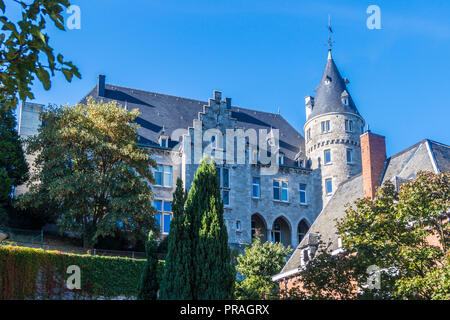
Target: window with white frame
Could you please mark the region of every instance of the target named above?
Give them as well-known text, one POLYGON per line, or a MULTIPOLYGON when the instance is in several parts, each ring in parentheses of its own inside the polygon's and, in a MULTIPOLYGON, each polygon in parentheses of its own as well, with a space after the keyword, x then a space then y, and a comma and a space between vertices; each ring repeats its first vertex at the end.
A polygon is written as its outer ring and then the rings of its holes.
POLYGON ((306 192, 306 184, 299 184, 299 198, 300 204, 305 204, 307 203, 306 192))
POLYGON ((170 231, 170 224, 172 217, 172 203, 171 201, 159 200, 153 200, 154 208, 155 208, 157 212, 155 215, 159 229, 160 232, 164 234, 168 234, 170 231))
POLYGON ((328 194, 332 194, 333 191, 332 180, 331 178, 327 178, 329 179, 325 179, 325 183, 326 193, 328 194))
POLYGON ((330 121, 328 120, 324 121, 322 121, 321 124, 321 132, 323 133, 330 132, 330 121))
POLYGON ((287 181, 277 180, 273 180, 273 196, 274 200, 283 201, 287 202, 288 200, 288 183, 287 181))
POLYGON ((353 132, 353 121, 351 120, 345 120, 345 131, 349 132, 353 132))
POLYGON ((324 151, 324 163, 327 164, 331 163, 331 150, 329 149, 325 150, 324 151))
POLYGON ((254 177, 252 183, 252 197, 255 198, 260 198, 260 178, 256 177, 254 177))
POLYGON ((216 170, 216 174, 218 175, 220 188, 221 188, 221 193, 222 199, 224 206, 229 206, 230 204, 230 173, 229 168, 221 167, 217 167, 216 170))
POLYGON ((155 185, 160 186, 168 187, 172 187, 173 174, 172 169, 173 171, 172 166, 161 165, 157 165, 157 167, 155 173, 155 185))

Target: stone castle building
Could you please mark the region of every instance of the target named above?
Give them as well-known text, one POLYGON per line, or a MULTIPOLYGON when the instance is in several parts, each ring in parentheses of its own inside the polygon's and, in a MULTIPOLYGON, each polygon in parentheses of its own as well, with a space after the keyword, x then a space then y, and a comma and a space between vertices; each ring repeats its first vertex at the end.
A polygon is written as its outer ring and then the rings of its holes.
MULTIPOLYGON (((371 135, 370 131, 364 134, 365 121, 358 110, 347 88, 348 80, 342 77, 329 50, 324 72, 314 98, 309 96, 305 100, 306 122, 303 128, 306 139, 279 114, 264 112, 232 105, 231 98, 222 98, 222 93, 217 90, 207 102, 107 84, 103 75, 99 76, 97 85, 80 101, 84 103, 88 97, 105 101, 114 101, 129 109, 139 108, 140 114, 136 121, 139 125, 139 145, 152 150, 157 167, 154 171, 155 183, 152 187, 155 195, 154 205, 158 212, 157 218, 162 234, 169 234, 170 228, 172 195, 178 177, 182 178, 186 191, 190 188, 199 160, 204 153, 214 155, 218 169, 222 198, 224 205, 224 219, 227 227, 230 246, 237 247, 249 243, 256 232, 264 240, 281 242, 294 248, 305 243, 305 236, 316 219, 334 200, 336 192, 348 181, 359 181, 363 167, 361 150, 362 134, 371 135), (236 152, 230 158, 227 153, 231 148, 236 152)), ((33 118, 29 113, 38 112, 31 107, 22 110, 22 119, 33 118)))

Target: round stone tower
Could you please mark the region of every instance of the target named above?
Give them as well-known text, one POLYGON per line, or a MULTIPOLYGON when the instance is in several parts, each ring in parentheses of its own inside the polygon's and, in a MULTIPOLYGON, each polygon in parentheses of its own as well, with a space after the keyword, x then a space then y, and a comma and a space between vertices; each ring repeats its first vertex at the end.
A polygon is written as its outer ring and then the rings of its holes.
POLYGON ((338 187, 340 183, 361 172, 361 159, 360 136, 363 132, 365 121, 359 113, 347 89, 348 80, 341 77, 329 50, 326 66, 320 83, 316 90, 316 97, 309 96, 305 98, 306 116, 306 122, 303 127, 306 138, 305 147, 309 165, 313 169, 320 170, 322 183, 323 197, 323 206, 327 203, 338 187))

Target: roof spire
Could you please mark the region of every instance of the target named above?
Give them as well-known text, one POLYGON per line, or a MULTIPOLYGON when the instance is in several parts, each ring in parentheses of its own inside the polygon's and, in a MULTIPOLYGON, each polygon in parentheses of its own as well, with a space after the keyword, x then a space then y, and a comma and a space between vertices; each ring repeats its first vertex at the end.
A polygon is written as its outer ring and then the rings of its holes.
POLYGON ((328 41, 329 50, 328 59, 331 59, 331 51, 333 42, 332 39, 332 35, 333 31, 331 25, 331 17, 332 16, 328 15, 328 27, 327 27, 329 32, 328 41))

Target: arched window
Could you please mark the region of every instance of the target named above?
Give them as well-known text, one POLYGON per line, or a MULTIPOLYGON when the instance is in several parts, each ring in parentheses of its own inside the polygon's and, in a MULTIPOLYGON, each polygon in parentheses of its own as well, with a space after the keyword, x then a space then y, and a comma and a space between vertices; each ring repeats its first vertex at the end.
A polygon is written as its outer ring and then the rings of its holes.
POLYGON ((309 229, 309 227, 308 223, 304 220, 303 220, 299 223, 298 228, 298 239, 299 243, 300 243, 309 229))

